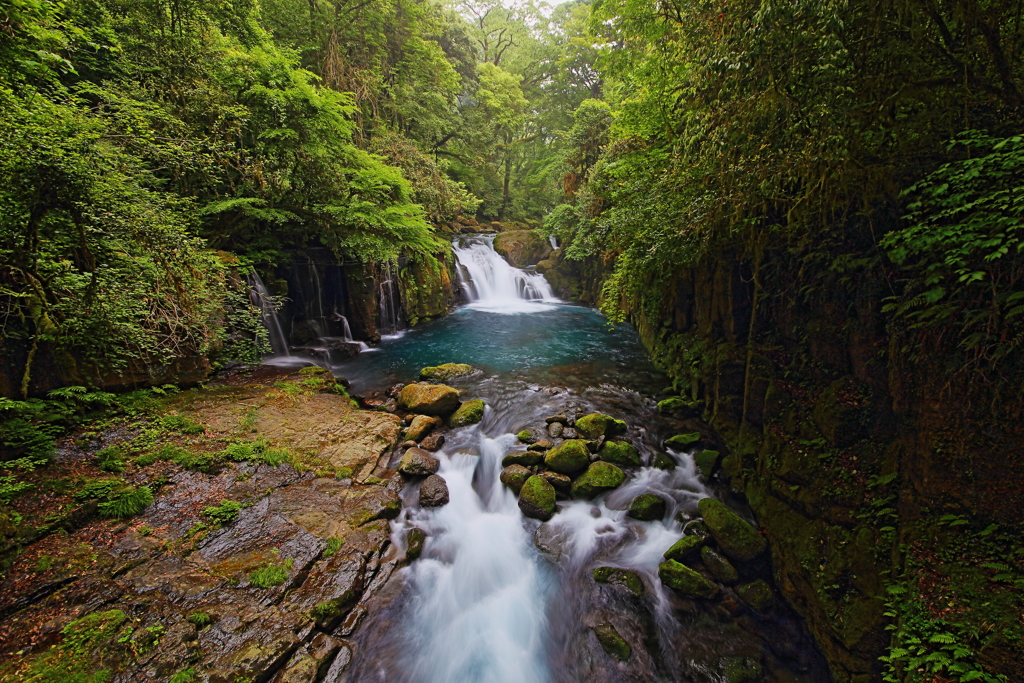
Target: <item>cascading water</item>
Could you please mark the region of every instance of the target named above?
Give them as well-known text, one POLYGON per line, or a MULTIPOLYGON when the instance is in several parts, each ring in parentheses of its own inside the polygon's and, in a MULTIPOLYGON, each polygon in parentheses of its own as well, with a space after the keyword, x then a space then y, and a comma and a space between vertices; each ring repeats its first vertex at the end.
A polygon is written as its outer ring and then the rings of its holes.
POLYGON ((275 356, 290 356, 287 342, 281 326, 276 307, 270 294, 262 280, 254 269, 250 269, 245 276, 250 288, 250 298, 254 306, 259 307, 264 325, 268 333, 270 345, 275 356))
POLYGON ((542 275, 512 267, 493 248, 493 237, 471 237, 458 239, 453 245, 455 254, 459 264, 459 278, 464 293, 471 307, 480 310, 503 313, 516 313, 535 312, 552 308, 548 304, 558 302, 550 285, 542 275))
POLYGON ((379 310, 379 322, 378 327, 379 331, 386 335, 392 335, 402 330, 403 325, 399 293, 397 282, 397 270, 391 261, 385 263, 382 275, 383 280, 380 284, 378 300, 379 310))

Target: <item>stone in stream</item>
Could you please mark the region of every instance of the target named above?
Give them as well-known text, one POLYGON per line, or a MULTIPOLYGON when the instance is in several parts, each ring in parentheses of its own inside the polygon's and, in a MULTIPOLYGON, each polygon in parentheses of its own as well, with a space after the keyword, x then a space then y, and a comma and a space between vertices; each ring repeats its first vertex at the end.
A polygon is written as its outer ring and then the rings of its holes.
POLYGON ((774 596, 768 584, 762 579, 758 579, 750 583, 738 587, 736 591, 740 598, 756 611, 762 613, 770 609, 774 603, 774 596))
POLYGON ((752 526, 718 500, 711 498, 705 498, 698 502, 698 507, 711 534, 724 554, 735 560, 746 562, 755 559, 767 549, 767 540, 752 526))
POLYGON ((562 431, 562 435, 561 435, 563 439, 577 439, 579 435, 576 430, 570 427, 565 427, 562 431))
POLYGON ((733 566, 727 559, 708 546, 704 546, 700 552, 701 561, 710 574, 719 582, 728 585, 736 582, 739 578, 737 570, 733 566))
POLYGON ((504 468, 499 477, 501 483, 510 489, 518 496, 526 480, 532 476, 532 472, 524 466, 519 464, 513 464, 504 468))
POLYGON ((443 478, 435 474, 431 474, 423 482, 420 488, 419 497, 419 503, 421 507, 439 507, 445 505, 449 502, 449 493, 447 485, 443 478))
POLYGON ((607 654, 616 659, 623 662, 629 659, 632 651, 630 646, 619 634, 612 624, 605 623, 592 628, 600 644, 607 654))
POLYGON ((605 441, 598 451, 598 455, 601 460, 625 467, 639 467, 641 463, 640 455, 636 448, 624 441, 605 441))
POLYGON ((554 445, 551 441, 545 440, 541 440, 529 445, 527 450, 532 451, 546 451, 552 448, 554 445))
POLYGON ((420 380, 430 380, 441 381, 470 374, 475 370, 470 364, 446 363, 439 366, 422 368, 419 374, 420 380))
POLYGON ((599 583, 615 585, 623 587, 635 596, 641 596, 644 592, 644 588, 643 581, 637 573, 630 570, 604 566, 593 569, 593 577, 595 581, 599 583))
POLYGON ((524 515, 531 518, 547 521, 553 516, 556 508, 555 501, 556 495, 554 487, 541 476, 530 476, 522 487, 518 504, 524 515))
POLYGON ((665 442, 665 446, 671 448, 678 450, 684 449, 696 443, 701 439, 701 435, 695 431, 691 433, 683 434, 678 434, 668 438, 665 442))
POLYGON ((601 461, 596 461, 590 465, 584 473, 572 483, 571 495, 576 498, 591 498, 602 492, 618 487, 625 479, 625 473, 615 465, 601 461))
POLYGON ((537 474, 550 483, 557 491, 568 492, 571 486, 572 480, 566 475, 551 471, 544 471, 537 474))
POLYGON ((559 422, 555 422, 548 424, 547 429, 548 435, 553 438, 560 438, 563 432, 564 426, 559 422))
POLYGON ((567 421, 567 416, 560 414, 547 417, 545 419, 546 424, 559 423, 565 424, 567 421))
POLYGON ((664 453, 659 452, 656 453, 651 462, 651 466, 663 470, 671 470, 676 468, 677 464, 670 456, 664 453))
POLYGON ((626 516, 642 521, 648 521, 659 520, 664 517, 666 510, 666 501, 659 496, 652 494, 641 494, 633 499, 626 516))
POLYGON ((450 414, 459 407, 459 392, 454 388, 441 384, 420 384, 412 384, 405 386, 399 394, 398 405, 408 411, 427 415, 442 416, 450 414))
POLYGON ((705 478, 711 477, 720 459, 720 453, 716 450, 704 450, 694 455, 695 464, 705 478))
MULTIPOLYGON (((604 436, 601 436, 596 439, 587 441, 588 450, 593 454, 597 454, 600 449, 606 440, 604 436)), ((593 460, 598 458, 592 458, 593 460)))
POLYGON ((666 560, 673 560, 680 563, 697 559, 700 550, 704 543, 704 539, 697 535, 689 535, 681 538, 668 549, 663 555, 666 560))
POLYGON ((674 560, 669 559, 659 565, 659 576, 665 585, 688 597, 709 598, 715 597, 719 591, 718 585, 712 582, 696 571, 674 560))
POLYGON ((589 453, 585 443, 580 440, 567 440, 547 452, 544 457, 544 463, 551 470, 564 474, 572 474, 586 468, 589 462, 589 453))
POLYGON ((408 440, 409 441, 405 441, 401 444, 401 448, 404 449, 412 448, 417 446, 417 442, 416 441, 408 440))
POLYGON ((405 542, 406 548, 405 557, 407 561, 414 561, 421 555, 426 538, 426 534, 423 530, 416 527, 409 528, 405 535, 405 542))
POLYGON ((531 444, 537 441, 537 438, 530 429, 525 429, 518 432, 517 436, 518 440, 524 443, 531 444))
POLYGON ((528 467, 539 464, 543 459, 543 454, 530 451, 517 451, 505 455, 502 460, 502 467, 508 467, 511 465, 522 465, 528 467))
POLYGON ((403 455, 397 468, 400 473, 407 476, 419 476, 430 475, 438 471, 440 465, 440 461, 430 453, 417 447, 413 447, 408 449, 403 455))
POLYGON ((462 427, 478 423, 482 420, 484 410, 485 402, 479 399, 475 399, 463 403, 449 419, 450 426, 454 428, 462 427))
POLYGON ((599 413, 592 413, 576 420, 575 424, 575 428, 578 433, 589 439, 595 439, 602 435, 608 437, 624 434, 627 430, 627 426, 624 421, 615 419, 607 415, 599 413))
POLYGON ((445 437, 443 434, 433 433, 424 438, 419 444, 419 447, 428 451, 436 451, 443 447, 445 441, 445 437))

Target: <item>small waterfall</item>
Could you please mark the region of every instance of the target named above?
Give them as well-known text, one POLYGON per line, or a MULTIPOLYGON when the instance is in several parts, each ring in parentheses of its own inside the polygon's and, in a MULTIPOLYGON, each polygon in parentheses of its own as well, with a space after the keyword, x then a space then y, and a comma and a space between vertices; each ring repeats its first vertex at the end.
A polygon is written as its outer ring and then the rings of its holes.
POLYGON ((549 235, 549 242, 553 250, 554 249, 558 249, 559 247, 557 238, 552 234, 553 235, 549 235))
POLYGON ((515 268, 508 264, 493 248, 493 237, 476 237, 459 239, 452 245, 459 264, 459 279, 467 299, 472 307, 494 312, 513 313, 547 310, 549 306, 541 304, 558 302, 549 283, 541 274, 515 268))
POLYGON ((250 288, 250 299, 253 305, 260 308, 263 322, 268 334, 271 347, 274 355, 279 356, 290 356, 286 339, 282 329, 276 308, 272 297, 255 269, 250 269, 245 276, 250 288))
POLYGON ((399 291, 397 281, 397 266, 390 261, 385 263, 382 274, 383 279, 380 285, 378 300, 379 310, 379 319, 378 330, 384 334, 395 334, 404 327, 401 310, 399 291))

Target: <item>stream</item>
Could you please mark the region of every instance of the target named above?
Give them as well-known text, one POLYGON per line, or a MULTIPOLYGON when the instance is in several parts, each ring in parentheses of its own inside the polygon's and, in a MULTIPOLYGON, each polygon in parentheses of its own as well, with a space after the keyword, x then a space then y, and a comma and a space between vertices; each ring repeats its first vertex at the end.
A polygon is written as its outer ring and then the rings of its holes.
MULTIPOLYGON (((663 552, 682 536, 686 521, 699 516, 696 501, 711 496, 728 500, 728 492, 717 479, 707 483, 697 473, 692 453, 663 450, 663 439, 684 429, 680 422, 658 414, 655 399, 669 382, 652 364, 634 330, 628 324, 611 327, 598 311, 558 301, 541 275, 510 267, 493 249, 489 238, 463 238, 455 245, 463 290, 469 302, 445 318, 385 336, 379 346, 331 369, 348 379, 358 395, 378 395, 396 383, 415 381, 420 368, 451 362, 472 364, 475 374, 446 382, 462 391, 464 398, 483 398, 487 404, 480 424, 446 431, 439 474, 447 483, 451 502, 440 508, 418 507, 418 481, 405 484, 403 513, 392 524, 392 541, 403 551, 407 529, 418 526, 427 536, 421 558, 400 571, 378 598, 356 636, 356 655, 343 680, 421 683, 510 683, 558 681, 828 681, 828 676, 800 621, 782 604, 765 616, 746 608, 729 589, 717 601, 686 600, 662 585, 657 575, 663 552), (624 485, 592 500, 559 500, 559 512, 546 524, 522 516, 514 493, 499 482, 503 455, 522 448, 515 434, 527 428, 544 437, 546 416, 579 416, 603 411, 629 424, 625 438, 639 450, 645 466, 631 469, 624 485), (643 493, 656 493, 669 503, 661 520, 641 522, 625 517, 632 498, 643 493), (621 586, 594 582, 593 569, 604 566, 633 570, 643 581, 643 593, 639 597, 621 586), (594 632, 610 624, 632 649, 626 661, 613 660, 602 648, 594 632), (669 470, 650 466, 657 454, 666 453, 676 466, 669 470)), ((771 580, 767 563, 748 571, 771 580)))

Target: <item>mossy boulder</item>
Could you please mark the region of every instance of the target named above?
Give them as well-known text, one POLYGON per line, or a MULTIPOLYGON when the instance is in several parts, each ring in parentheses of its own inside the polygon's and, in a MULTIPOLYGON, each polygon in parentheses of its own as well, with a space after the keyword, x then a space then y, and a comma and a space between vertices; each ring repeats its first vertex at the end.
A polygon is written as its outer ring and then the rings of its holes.
POLYGON ((683 595, 688 597, 705 598, 715 597, 719 591, 718 585, 712 582, 696 571, 674 560, 669 559, 659 565, 659 576, 664 584, 683 595))
POLYGON ((551 471, 544 471, 537 474, 550 483, 557 491, 568 492, 570 489, 572 481, 567 475, 551 471))
POLYGON ((604 566, 593 569, 593 578, 598 583, 622 586, 631 593, 636 596, 641 596, 644 592, 644 588, 643 581, 637 573, 630 570, 604 566))
POLYGON ((589 460, 589 452, 585 442, 581 440, 568 440, 546 452, 544 456, 544 463, 551 470, 564 474, 573 474, 587 467, 589 460))
POLYGON ((638 467, 642 464, 639 453, 635 447, 628 443, 623 441, 605 441, 598 450, 598 456, 601 460, 625 467, 638 467))
POLYGON ((439 366, 429 367, 425 367, 420 370, 419 376, 421 380, 443 381, 453 378, 467 375, 473 372, 474 368, 469 364, 447 363, 439 366))
POLYGON ((688 401, 679 396, 675 396, 658 402, 657 407, 659 414, 672 415, 678 418, 689 418, 696 417, 700 414, 701 405, 701 401, 688 401))
POLYGON ((677 464, 672 457, 662 452, 656 453, 651 462, 651 466, 663 470, 671 470, 676 468, 677 464))
POLYGON ((642 521, 648 521, 659 520, 663 518, 665 514, 667 505, 665 500, 659 496, 652 494, 641 494, 632 500, 626 516, 642 521))
POLYGON ((425 450, 415 447, 408 449, 403 455, 397 468, 400 473, 407 476, 424 476, 433 474, 437 472, 440 465, 440 460, 425 450))
POLYGON ((733 566, 727 559, 708 546, 704 546, 700 551, 701 560, 704 566, 712 576, 719 582, 728 585, 736 582, 739 578, 737 570, 733 566))
POLYGON ((578 433, 589 439, 595 439, 601 436, 611 437, 623 434, 627 431, 627 426, 624 421, 615 419, 605 414, 597 413, 593 413, 577 419, 575 423, 575 428, 578 433))
POLYGON ((421 529, 414 527, 407 530, 405 537, 406 552, 405 555, 407 561, 413 561, 419 558, 422 553, 423 548, 426 538, 425 532, 421 529))
POLYGON ((553 442, 546 440, 541 440, 536 442, 529 445, 527 450, 532 451, 538 451, 542 452, 550 449, 554 446, 553 442))
POLYGON ((597 461, 590 465, 584 473, 572 483, 571 496, 578 498, 591 498, 602 492, 616 488, 625 480, 625 473, 618 467, 610 463, 597 461))
POLYGON ((408 411, 427 415, 444 416, 454 412, 459 406, 459 392, 454 388, 441 384, 411 384, 404 387, 398 395, 398 405, 408 411))
POLYGON ((427 435, 435 425, 435 418, 424 415, 416 415, 406 430, 404 439, 417 442, 427 435))
POLYGON ((556 494, 554 487, 542 477, 534 475, 528 478, 522 487, 518 504, 524 515, 531 518, 547 521, 553 516, 556 508, 555 504, 556 494))
POLYGON ((518 440, 524 443, 531 444, 538 440, 531 430, 525 429, 518 432, 517 436, 518 440))
POLYGON ((720 453, 716 450, 703 450, 694 455, 695 463, 702 475, 706 478, 710 477, 714 472, 720 459, 720 453))
POLYGON ((618 633, 612 624, 602 624, 592 628, 600 644, 607 654, 620 661, 627 661, 631 655, 631 647, 618 633))
POLYGON ((762 579, 758 579, 750 583, 738 587, 736 591, 740 598, 756 611, 762 613, 770 609, 774 603, 774 596, 769 585, 762 579))
POLYGON ((502 467, 508 467, 512 465, 520 465, 528 467, 539 464, 543 459, 543 454, 529 451, 517 451, 505 455, 502 460, 502 467))
POLYGON ((681 538, 670 547, 663 555, 666 560, 673 560, 681 563, 694 560, 699 556, 699 553, 704 544, 704 539, 696 535, 688 535, 681 538))
POLYGON ((681 450, 691 447, 701 439, 701 435, 697 432, 691 432, 693 433, 679 434, 675 435, 665 440, 665 447, 681 450))
POLYGON ((719 501, 711 498, 706 498, 699 501, 698 505, 704 521, 719 547, 727 556, 739 561, 751 561, 763 553, 767 548, 767 541, 755 528, 719 501))
POLYGON ((506 486, 518 495, 527 479, 533 476, 531 471, 522 465, 517 464, 513 464, 504 468, 499 477, 502 484, 506 486))
POLYGON ((485 402, 479 399, 475 399, 463 403, 448 420, 451 427, 462 427, 478 423, 482 420, 484 410, 485 402))

